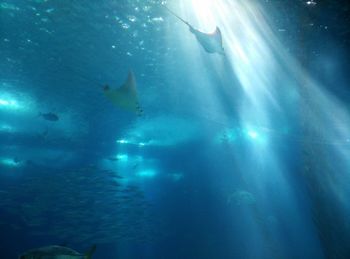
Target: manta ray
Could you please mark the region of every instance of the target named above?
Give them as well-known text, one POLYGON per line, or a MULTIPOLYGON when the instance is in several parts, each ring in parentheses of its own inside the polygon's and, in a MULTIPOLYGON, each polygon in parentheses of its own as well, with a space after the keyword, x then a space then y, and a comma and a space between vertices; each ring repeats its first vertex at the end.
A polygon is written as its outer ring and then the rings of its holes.
POLYGON ((125 110, 133 112, 137 114, 138 115, 142 115, 143 111, 140 106, 139 104, 136 87, 136 82, 135 77, 132 71, 129 71, 129 73, 127 79, 124 84, 120 86, 121 87, 115 89, 111 89, 108 85, 105 85, 103 89, 104 94, 108 100, 110 100, 112 104, 125 110))
POLYGON ((225 53, 222 42, 222 35, 220 30, 219 27, 216 27, 215 31, 210 33, 203 32, 196 29, 190 24, 186 21, 180 17, 168 8, 164 6, 169 12, 189 27, 190 32, 195 35, 195 36, 197 40, 205 50, 206 52, 211 53, 217 53, 223 55, 225 55, 225 53))

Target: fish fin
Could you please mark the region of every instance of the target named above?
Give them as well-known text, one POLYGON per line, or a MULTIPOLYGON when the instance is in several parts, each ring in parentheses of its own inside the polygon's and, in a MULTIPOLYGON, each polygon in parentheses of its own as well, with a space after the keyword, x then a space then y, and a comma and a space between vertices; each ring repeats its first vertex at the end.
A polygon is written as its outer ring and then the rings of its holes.
POLYGON ((94 245, 84 254, 84 258, 87 259, 91 259, 93 254, 94 253, 96 249, 96 245, 94 245))
MULTIPOLYGON (((214 38, 220 45, 223 51, 223 45, 222 34, 220 29, 217 25, 216 28, 214 32, 210 33, 214 38)), ((220 54, 222 54, 221 52, 220 54)))
POLYGON ((128 75, 126 82, 119 88, 122 90, 126 92, 131 93, 135 95, 136 95, 136 82, 134 74, 130 69, 128 75))
POLYGON ((221 43, 222 43, 222 34, 220 29, 217 25, 216 28, 214 32, 211 34, 215 35, 216 39, 221 43))
POLYGON ((226 56, 225 50, 223 46, 222 34, 220 28, 217 26, 215 31, 214 32, 216 38, 220 43, 222 50, 221 52, 217 52, 220 54, 224 56, 226 56))

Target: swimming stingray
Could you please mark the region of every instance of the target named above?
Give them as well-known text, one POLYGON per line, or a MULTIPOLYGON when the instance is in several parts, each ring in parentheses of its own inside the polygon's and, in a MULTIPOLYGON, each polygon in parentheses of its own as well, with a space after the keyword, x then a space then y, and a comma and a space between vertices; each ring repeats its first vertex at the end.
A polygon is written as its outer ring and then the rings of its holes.
POLYGON ((138 115, 142 115, 143 111, 140 106, 139 104, 136 87, 136 83, 134 75, 132 71, 130 71, 128 75, 128 77, 125 83, 118 88, 114 89, 112 89, 107 85, 105 85, 103 90, 106 97, 108 99, 116 106, 128 111, 134 112, 138 115))
POLYGON ((192 26, 186 21, 173 12, 165 6, 164 6, 169 12, 189 27, 191 33, 193 33, 198 41, 205 50, 206 52, 211 53, 217 53, 225 56, 225 52, 222 43, 222 35, 220 30, 217 26, 215 30, 215 31, 211 33, 208 33, 202 32, 196 29, 192 26))

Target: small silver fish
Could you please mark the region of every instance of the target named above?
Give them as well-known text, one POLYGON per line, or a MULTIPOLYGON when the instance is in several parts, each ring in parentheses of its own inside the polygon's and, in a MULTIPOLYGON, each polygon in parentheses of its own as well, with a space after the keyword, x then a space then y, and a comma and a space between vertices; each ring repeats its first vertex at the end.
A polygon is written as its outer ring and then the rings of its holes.
POLYGON ((20 255, 19 259, 73 259, 91 259, 92 255, 95 251, 97 246, 93 245, 89 251, 84 254, 81 254, 74 250, 70 248, 62 246, 52 245, 53 246, 48 246, 30 250, 21 255, 20 255))

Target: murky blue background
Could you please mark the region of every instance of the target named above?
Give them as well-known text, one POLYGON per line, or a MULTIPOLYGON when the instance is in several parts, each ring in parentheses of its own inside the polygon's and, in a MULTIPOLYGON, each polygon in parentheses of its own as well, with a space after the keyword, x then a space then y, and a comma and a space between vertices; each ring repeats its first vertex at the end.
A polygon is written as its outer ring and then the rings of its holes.
POLYGON ((94 258, 349 258, 350 223, 349 206, 350 181, 349 176, 350 121, 349 112, 349 4, 344 1, 296 1, 184 0, 163 2, 156 0, 105 0, 99 1, 7 0, 0 3, 0 258, 15 258, 26 250, 47 245, 65 245, 83 253, 93 244, 98 244, 94 258), (124 83, 130 70, 135 74, 139 99, 144 115, 138 116, 113 105, 103 94, 104 84, 116 89, 124 83), (200 31, 211 32, 218 25, 221 29, 226 56, 206 53, 187 26, 166 10, 164 4, 200 31), (45 120, 39 113, 53 113, 59 117, 58 121, 45 120))

